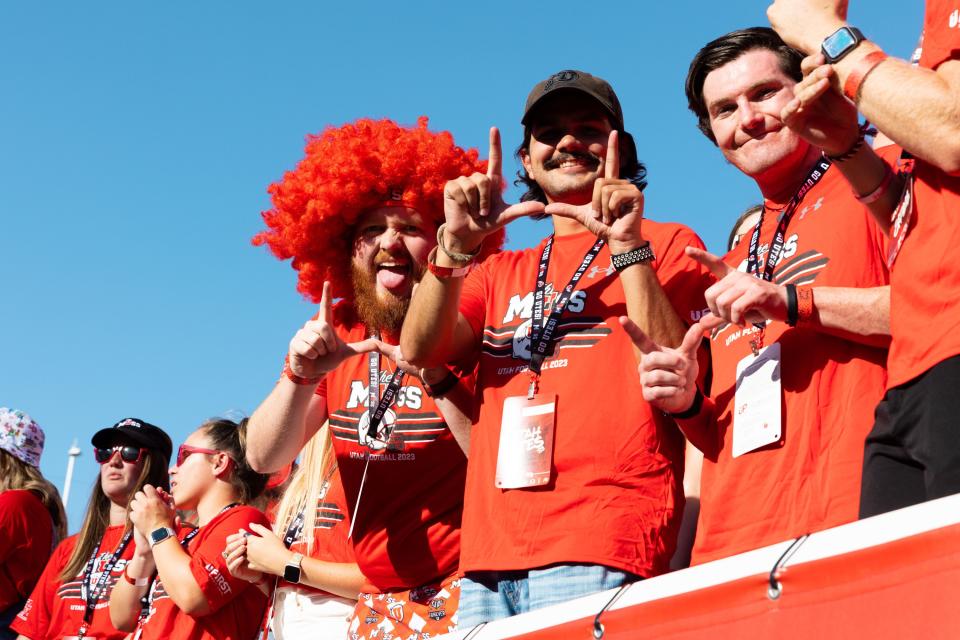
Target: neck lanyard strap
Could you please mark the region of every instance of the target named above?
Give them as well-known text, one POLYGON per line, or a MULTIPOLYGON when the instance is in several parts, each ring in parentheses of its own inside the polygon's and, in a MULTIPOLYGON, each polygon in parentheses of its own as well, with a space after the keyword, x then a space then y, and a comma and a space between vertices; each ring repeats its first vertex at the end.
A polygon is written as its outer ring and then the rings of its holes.
POLYGON ((368 409, 370 417, 367 436, 372 439, 376 438, 378 428, 386 411, 392 404, 400 388, 405 377, 405 373, 398 365, 381 397, 379 392, 380 370, 380 353, 376 351, 371 351, 368 357, 369 386, 368 393, 368 409))
POLYGON ((779 220, 762 272, 759 266, 759 253, 760 235, 764 217, 767 210, 765 206, 762 212, 751 237, 749 249, 747 271, 766 281, 772 281, 773 273, 785 243, 786 231, 790 221, 797 208, 807 194, 824 176, 831 165, 831 161, 825 157, 820 157, 811 168, 806 179, 783 211, 779 220))
POLYGON ((85 607, 83 619, 87 625, 91 622, 96 605, 106 590, 112 571, 132 539, 133 530, 126 532, 104 567, 97 581, 91 591, 90 584, 102 541, 97 544, 85 567, 82 585, 82 596, 85 602, 85 607))
POLYGON ((551 235, 546 244, 541 255, 534 292, 533 314, 530 333, 531 343, 531 356, 528 368, 535 376, 539 376, 548 351, 554 340, 557 327, 576 287, 582 277, 605 244, 604 239, 599 239, 586 253, 576 271, 553 305, 548 318, 544 319, 545 293, 548 267, 555 235, 551 235))

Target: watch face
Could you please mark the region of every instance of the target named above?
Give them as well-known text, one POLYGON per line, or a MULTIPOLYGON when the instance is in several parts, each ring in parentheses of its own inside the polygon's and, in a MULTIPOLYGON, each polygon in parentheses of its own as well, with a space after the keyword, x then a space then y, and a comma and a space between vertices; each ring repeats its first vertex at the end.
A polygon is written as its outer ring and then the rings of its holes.
POLYGON ((823 43, 823 49, 829 58, 835 59, 857 43, 855 36, 848 28, 844 27, 833 33, 823 43))
POLYGON ((155 530, 150 533, 151 541, 155 544, 166 539, 170 535, 170 531, 165 528, 155 530))
POLYGON ((300 580, 301 574, 301 567, 294 565, 286 565, 284 569, 284 580, 291 583, 298 584, 300 580))

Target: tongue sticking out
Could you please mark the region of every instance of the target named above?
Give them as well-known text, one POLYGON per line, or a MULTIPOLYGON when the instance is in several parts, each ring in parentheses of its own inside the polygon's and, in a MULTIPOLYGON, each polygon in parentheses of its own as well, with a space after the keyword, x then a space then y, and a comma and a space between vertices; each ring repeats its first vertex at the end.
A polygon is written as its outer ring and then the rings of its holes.
POLYGON ((389 291, 393 292, 404 287, 407 281, 408 268, 404 267, 382 267, 377 270, 377 280, 380 285, 389 291))

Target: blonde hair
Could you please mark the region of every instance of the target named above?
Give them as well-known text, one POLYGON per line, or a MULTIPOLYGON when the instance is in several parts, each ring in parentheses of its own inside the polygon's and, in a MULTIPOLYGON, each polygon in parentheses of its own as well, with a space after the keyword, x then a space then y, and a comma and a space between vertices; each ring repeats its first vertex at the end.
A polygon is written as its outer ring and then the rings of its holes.
POLYGON ((53 523, 53 543, 55 547, 67 534, 67 521, 62 502, 58 490, 51 482, 44 478, 39 469, 22 461, 6 451, 0 448, 0 493, 11 490, 27 490, 33 492, 40 500, 50 515, 53 523))
POLYGON ((285 536, 287 528, 300 512, 304 511, 304 522, 300 540, 305 543, 308 556, 315 543, 315 533, 318 505, 328 489, 323 486, 328 483, 337 467, 328 426, 326 421, 317 432, 303 447, 299 466, 294 472, 278 506, 273 530, 281 539, 285 536))

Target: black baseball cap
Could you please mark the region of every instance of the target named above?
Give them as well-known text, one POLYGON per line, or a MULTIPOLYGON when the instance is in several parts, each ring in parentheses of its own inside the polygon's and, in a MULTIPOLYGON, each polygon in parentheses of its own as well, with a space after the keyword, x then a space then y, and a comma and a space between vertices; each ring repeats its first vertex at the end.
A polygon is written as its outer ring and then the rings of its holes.
POLYGON ((111 427, 102 429, 95 433, 91 440, 93 446, 102 448, 110 445, 114 436, 120 434, 144 448, 157 451, 163 454, 168 462, 172 457, 172 442, 170 437, 159 427, 136 418, 126 418, 119 421, 111 427))
POLYGON ((620 132, 624 131, 623 113, 619 100, 610 84, 601 78, 579 70, 563 70, 552 75, 534 86, 527 98, 521 123, 526 126, 533 110, 545 97, 553 92, 561 90, 569 90, 578 91, 587 95, 597 101, 604 109, 610 117, 613 127, 620 132))

